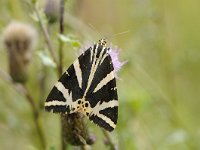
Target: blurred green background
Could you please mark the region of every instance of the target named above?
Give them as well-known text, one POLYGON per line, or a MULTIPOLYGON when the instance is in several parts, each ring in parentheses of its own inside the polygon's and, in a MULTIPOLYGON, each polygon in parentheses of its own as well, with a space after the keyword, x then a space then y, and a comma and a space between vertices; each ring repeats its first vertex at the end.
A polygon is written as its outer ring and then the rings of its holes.
MULTIPOLYGON (((120 60, 128 60, 128 62, 121 70, 119 74, 121 80, 117 80, 119 100, 119 119, 117 127, 111 135, 119 149, 132 150, 196 150, 200 149, 200 108, 200 20, 200 0, 185 1, 177 0, 103 0, 67 0, 65 7, 65 34, 71 34, 82 43, 93 43, 105 36, 111 37, 107 42, 117 46, 122 49, 120 60), (112 36, 125 31, 129 32, 116 36, 112 36)), ((25 98, 15 91, 11 85, 0 78, 0 149, 5 150, 35 150, 40 149, 39 143, 33 122, 31 109, 25 98)), ((15 20, 28 23, 36 27, 38 31, 38 42, 33 54, 32 60, 29 66, 29 75, 28 86, 36 102, 39 100, 39 76, 44 69, 38 56, 37 52, 42 49, 46 49, 43 36, 40 29, 30 16, 33 13, 26 4, 26 1, 14 0, 0 0, 0 30, 2 34, 4 29, 9 22, 15 20)), ((60 145, 59 136, 59 119, 58 115, 42 112, 41 120, 47 142, 48 148, 59 149, 60 145)), ((73 61, 76 57, 77 49, 69 45, 65 44, 64 53, 64 68, 66 69, 73 61)), ((88 125, 91 131, 96 134, 97 141, 91 149, 104 149, 103 137, 100 129, 88 121, 88 125)), ((46 91, 44 95, 45 98, 49 91, 58 78, 55 71, 52 67, 46 67, 47 77, 46 91)), ((0 69, 8 72, 8 61, 6 49, 3 44, 1 35, 0 56, 0 69)), ((58 49, 58 42, 57 38, 58 28, 58 23, 56 23, 49 28, 51 39, 53 43, 54 49, 58 49)), ((42 10, 45 4, 45 0, 39 1, 39 6, 42 10)))

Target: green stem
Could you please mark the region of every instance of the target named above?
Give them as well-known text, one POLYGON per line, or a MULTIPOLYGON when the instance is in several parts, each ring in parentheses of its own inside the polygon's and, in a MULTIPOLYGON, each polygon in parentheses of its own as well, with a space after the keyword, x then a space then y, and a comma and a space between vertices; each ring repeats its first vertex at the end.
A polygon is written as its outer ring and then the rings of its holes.
POLYGON ((38 19, 39 23, 40 26, 44 35, 46 43, 47 43, 48 49, 50 52, 52 56, 53 60, 57 65, 58 67, 58 63, 55 52, 53 48, 52 44, 50 40, 49 34, 46 27, 45 26, 42 20, 36 5, 35 4, 34 10, 38 19))
POLYGON ((110 146, 110 150, 116 150, 116 147, 111 138, 109 135, 109 134, 106 130, 102 129, 102 131, 107 141, 109 146, 110 146))
MULTIPOLYGON (((63 46, 64 46, 62 41, 59 38, 59 53, 58 51, 59 55, 58 53, 59 58, 58 71, 58 75, 61 76, 63 72, 63 46)), ((60 21, 59 32, 60 34, 64 34, 64 8, 65 2, 64 0, 60 0, 60 18, 59 23, 60 21)), ((62 114, 61 116, 61 142, 62 150, 66 150, 67 146, 63 132, 65 132, 64 130, 65 118, 62 114)))
POLYGON ((24 96, 30 105, 32 110, 34 121, 35 126, 40 140, 39 140, 41 143, 42 148, 45 149, 46 149, 46 144, 45 137, 42 131, 42 129, 39 122, 39 112, 29 91, 28 90, 28 89, 25 84, 15 84, 15 82, 13 82, 12 78, 8 74, 1 70, 0 71, 0 77, 5 81, 12 85, 13 85, 13 86, 16 91, 24 96))

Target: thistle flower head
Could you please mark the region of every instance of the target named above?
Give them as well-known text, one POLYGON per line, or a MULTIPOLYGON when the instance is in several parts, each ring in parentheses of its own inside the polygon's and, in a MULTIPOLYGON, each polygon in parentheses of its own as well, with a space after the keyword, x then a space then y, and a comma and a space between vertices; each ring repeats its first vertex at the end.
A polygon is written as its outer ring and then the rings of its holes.
POLYGON ((4 33, 4 42, 8 50, 17 49, 19 53, 25 53, 23 52, 33 48, 34 45, 36 40, 36 33, 35 29, 31 26, 24 23, 16 22, 12 22, 5 28, 4 33))
POLYGON ((30 60, 31 56, 31 50, 35 44, 36 38, 36 32, 34 28, 29 25, 22 23, 16 22, 12 22, 5 28, 4 33, 4 43, 8 51, 8 54, 10 74, 12 78, 15 82, 25 82, 27 78, 27 65, 30 60))
POLYGON ((110 54, 112 61, 114 69, 115 77, 119 79, 120 79, 118 75, 119 70, 120 70, 125 63, 127 63, 127 61, 120 62, 122 61, 119 60, 119 56, 121 52, 121 49, 117 48, 116 45, 113 49, 112 47, 112 45, 108 52, 110 54))

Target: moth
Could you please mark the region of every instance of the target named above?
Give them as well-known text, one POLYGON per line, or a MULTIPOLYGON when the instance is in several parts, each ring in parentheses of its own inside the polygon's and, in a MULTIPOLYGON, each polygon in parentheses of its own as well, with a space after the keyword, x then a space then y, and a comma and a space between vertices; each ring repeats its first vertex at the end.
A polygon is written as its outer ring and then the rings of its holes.
POLYGON ((83 114, 89 118, 93 122, 106 130, 111 131, 116 127, 118 116, 118 97, 117 92, 116 81, 114 73, 114 69, 111 57, 109 53, 110 48, 106 47, 106 39, 100 39, 98 43, 95 44, 89 48, 80 55, 61 77, 55 85, 49 94, 46 100, 45 105, 45 110, 50 112, 51 111, 55 113, 61 113, 70 114, 79 112, 83 114))

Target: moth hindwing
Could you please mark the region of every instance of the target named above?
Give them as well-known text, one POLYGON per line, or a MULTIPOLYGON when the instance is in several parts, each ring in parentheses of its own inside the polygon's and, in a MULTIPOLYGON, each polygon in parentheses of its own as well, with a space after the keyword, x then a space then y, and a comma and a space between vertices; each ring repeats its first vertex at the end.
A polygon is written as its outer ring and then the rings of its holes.
POLYGON ((80 112, 84 114, 93 122, 99 126, 109 131, 111 131, 116 127, 118 115, 118 98, 117 94, 116 81, 114 75, 114 69, 111 57, 108 52, 109 48, 107 48, 105 40, 101 39, 99 42, 88 49, 82 54, 78 58, 67 70, 61 77, 55 85, 49 94, 46 100, 45 105, 45 111, 52 111, 55 113, 64 113, 69 114, 73 113, 80 112))

